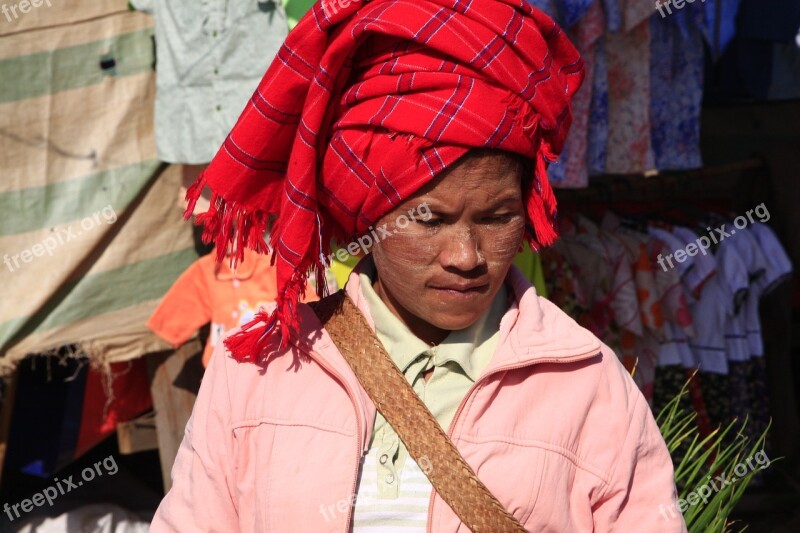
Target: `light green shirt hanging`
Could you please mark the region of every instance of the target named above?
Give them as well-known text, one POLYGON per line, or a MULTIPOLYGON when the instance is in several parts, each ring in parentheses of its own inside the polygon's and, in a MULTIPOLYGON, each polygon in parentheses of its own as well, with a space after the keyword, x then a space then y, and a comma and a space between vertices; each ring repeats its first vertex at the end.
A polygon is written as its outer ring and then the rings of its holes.
POLYGON ((282 0, 287 19, 289 30, 293 29, 302 16, 308 11, 315 2, 312 0, 282 0))

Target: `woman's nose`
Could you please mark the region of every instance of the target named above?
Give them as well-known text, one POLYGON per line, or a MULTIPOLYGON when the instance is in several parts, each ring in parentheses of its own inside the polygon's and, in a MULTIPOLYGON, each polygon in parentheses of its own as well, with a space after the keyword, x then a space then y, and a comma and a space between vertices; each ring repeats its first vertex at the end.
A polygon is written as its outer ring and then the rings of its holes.
POLYGON ((479 238, 471 228, 463 227, 465 228, 454 228, 454 230, 444 237, 443 249, 440 255, 440 262, 443 268, 454 268, 466 272, 470 271, 485 264, 485 259, 481 251, 480 246, 479 238))

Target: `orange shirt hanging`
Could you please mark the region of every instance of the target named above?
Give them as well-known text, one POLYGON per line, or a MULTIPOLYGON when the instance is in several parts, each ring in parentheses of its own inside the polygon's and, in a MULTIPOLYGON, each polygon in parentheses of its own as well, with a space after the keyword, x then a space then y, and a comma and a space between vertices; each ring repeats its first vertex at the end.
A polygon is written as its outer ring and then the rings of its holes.
MULTIPOLYGON (((235 273, 229 267, 227 259, 216 265, 214 252, 197 260, 176 280, 148 321, 147 326, 163 339, 176 347, 185 342, 204 324, 211 322, 210 335, 203 354, 203 365, 207 366, 215 344, 226 331, 250 321, 261 305, 271 310, 277 295, 275 267, 270 265, 270 257, 245 249, 244 259, 238 266, 235 273)), ((305 301, 316 299, 314 288, 308 284, 305 301)))

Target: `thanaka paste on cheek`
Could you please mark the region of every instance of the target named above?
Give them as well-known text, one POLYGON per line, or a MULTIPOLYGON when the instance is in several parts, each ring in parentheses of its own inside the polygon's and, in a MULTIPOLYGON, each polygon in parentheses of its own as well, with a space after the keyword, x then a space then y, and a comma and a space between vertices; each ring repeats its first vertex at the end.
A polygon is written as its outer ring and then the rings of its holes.
POLYGON ((373 248, 374 259, 381 283, 401 304, 408 308, 407 302, 412 301, 420 283, 422 283, 431 262, 435 257, 435 246, 424 239, 414 238, 411 233, 400 230, 373 248))
POLYGON ((489 257, 494 259, 494 261, 507 261, 509 257, 513 258, 517 253, 522 242, 524 234, 524 220, 521 216, 519 219, 510 223, 508 231, 501 233, 496 233, 488 240, 485 253, 489 257))
MULTIPOLYGON (((420 299, 419 291, 427 276, 428 266, 421 260, 420 247, 415 245, 415 240, 405 235, 392 235, 398 239, 384 241, 373 248, 373 257, 378 274, 376 290, 383 301, 418 337, 432 344, 438 344, 448 333, 437 327, 427 315, 426 309, 415 305, 420 299)), ((423 245, 428 249, 424 251, 431 257, 434 253, 429 245, 423 245)))

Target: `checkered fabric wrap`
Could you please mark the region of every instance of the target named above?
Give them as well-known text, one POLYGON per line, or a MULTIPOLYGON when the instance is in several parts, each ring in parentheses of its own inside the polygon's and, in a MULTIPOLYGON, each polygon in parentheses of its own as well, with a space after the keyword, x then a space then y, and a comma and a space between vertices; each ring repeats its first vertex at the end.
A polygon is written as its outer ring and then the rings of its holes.
POLYGON ((546 175, 546 161, 553 161, 560 152, 571 121, 570 100, 584 78, 583 60, 553 20, 523 0, 324 0, 315 4, 290 34, 218 154, 187 194, 190 214, 204 185, 212 189, 212 209, 198 217, 207 240, 216 240, 220 261, 229 241, 237 244, 239 261, 244 246, 272 255, 277 267, 279 294, 273 314, 260 313, 226 344, 238 360, 257 360, 274 332, 282 340, 297 327, 296 306, 310 269, 315 269, 318 280, 324 279, 324 265, 332 238, 344 243, 361 233, 474 147, 489 147, 523 154, 535 161, 533 175, 524 180, 528 218, 527 237, 535 250, 555 241, 555 199, 546 175), (274 217, 269 248, 261 237, 274 217))

